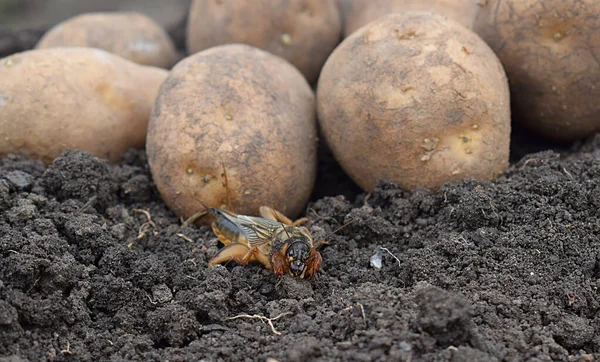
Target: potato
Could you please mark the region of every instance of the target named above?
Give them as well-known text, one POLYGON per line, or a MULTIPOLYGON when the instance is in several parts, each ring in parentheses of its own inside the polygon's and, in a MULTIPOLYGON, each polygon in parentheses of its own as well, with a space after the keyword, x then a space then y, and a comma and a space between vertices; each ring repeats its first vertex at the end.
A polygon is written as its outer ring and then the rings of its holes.
POLYGON ((31 50, 0 59, 0 150, 0 154, 19 153, 49 163, 68 149, 87 150, 99 157, 117 161, 130 148, 144 146, 147 123, 160 83, 167 77, 167 70, 140 65, 99 49, 75 47, 31 50))
POLYGON ((190 54, 203 50, 216 45, 231 43, 243 43, 266 50, 289 61, 301 71, 312 85, 315 81, 327 57, 339 42, 341 34, 341 21, 335 0, 253 0, 233 1, 211 0, 194 0, 191 6, 188 23, 187 38, 187 47, 190 54))
POLYGON ((175 47, 169 36, 163 28, 152 19, 142 14, 134 12, 96 12, 79 15, 65 21, 53 27, 41 38, 36 47, 40 49, 44 48, 65 47, 91 47, 105 50, 140 64, 168 68, 172 66, 177 58, 175 47))
POLYGON ((508 165, 510 130, 510 111, 508 83, 501 64, 489 47, 474 33, 458 23, 438 14, 430 13, 407 12, 389 15, 367 25, 346 38, 331 55, 325 65, 318 83, 317 98, 318 115, 324 138, 340 164, 354 181, 366 191, 372 191, 378 179, 392 181, 406 189, 425 188, 436 189, 446 182, 468 178, 488 180, 503 172, 508 165))
POLYGON ((509 0, 503 1, 489 0, 483 5, 473 28, 494 50, 504 66, 510 82, 515 120, 536 132, 556 141, 571 141, 591 135, 600 130, 600 71, 599 62, 600 34, 597 30, 600 25, 600 2, 589 0, 509 0))
POLYGON ((346 37, 359 28, 381 17, 395 12, 418 11, 424 11, 437 12, 457 21, 466 27, 471 28, 478 10, 478 0, 350 0, 352 4, 345 22, 344 35, 346 37))
POLYGON ((146 146, 150 168, 158 189, 167 205, 177 214, 186 218, 204 209, 203 204, 212 207, 226 207, 230 210, 245 214, 257 214, 260 205, 270 206, 291 217, 299 215, 310 196, 316 175, 317 159, 317 127, 314 95, 301 73, 286 61, 265 51, 243 44, 217 46, 188 57, 177 64, 161 87, 150 119, 146 146))
POLYGON ((343 29, 345 25, 346 20, 349 14, 351 9, 354 2, 354 0, 336 0, 337 5, 340 13, 342 28, 343 29))

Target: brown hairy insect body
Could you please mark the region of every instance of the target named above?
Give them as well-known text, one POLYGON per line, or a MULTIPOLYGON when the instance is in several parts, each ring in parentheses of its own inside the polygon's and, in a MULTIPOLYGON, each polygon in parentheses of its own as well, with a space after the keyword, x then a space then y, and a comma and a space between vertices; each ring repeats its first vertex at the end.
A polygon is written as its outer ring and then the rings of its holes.
POLYGON ((244 265, 254 261, 259 262, 279 276, 289 274, 299 278, 314 279, 322 263, 322 258, 317 248, 327 242, 314 243, 312 236, 307 228, 299 225, 308 220, 304 218, 293 222, 285 216, 272 208, 264 206, 259 209, 261 217, 240 215, 218 208, 208 208, 205 213, 213 217, 212 228, 214 233, 225 246, 214 258, 209 261, 209 266, 232 260, 244 265))

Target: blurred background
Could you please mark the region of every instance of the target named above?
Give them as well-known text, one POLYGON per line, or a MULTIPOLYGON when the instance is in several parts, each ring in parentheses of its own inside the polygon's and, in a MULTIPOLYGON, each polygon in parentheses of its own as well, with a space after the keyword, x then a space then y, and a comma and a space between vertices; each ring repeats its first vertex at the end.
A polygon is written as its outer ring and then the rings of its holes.
POLYGON ((186 16, 191 0, 170 0, 167 7, 164 0, 104 0, 100 1, 94 0, 0 0, 0 57, 33 47, 44 32, 51 27, 62 21, 82 13, 96 11, 123 11, 134 10, 148 15, 164 27, 169 33, 175 42, 178 48, 182 49, 184 40, 186 16))

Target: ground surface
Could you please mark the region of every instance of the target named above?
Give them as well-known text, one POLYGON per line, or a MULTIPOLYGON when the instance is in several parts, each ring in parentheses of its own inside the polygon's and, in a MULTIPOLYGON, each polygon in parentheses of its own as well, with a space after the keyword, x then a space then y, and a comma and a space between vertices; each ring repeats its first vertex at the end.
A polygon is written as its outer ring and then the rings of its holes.
POLYGON ((258 265, 243 267, 231 264, 207 270, 206 261, 218 251, 217 241, 206 227, 182 227, 156 194, 143 152, 130 152, 119 165, 109 165, 83 152, 69 152, 48 167, 16 156, 0 160, 0 355, 37 361, 124 360, 264 360, 268 357, 289 361, 318 360, 403 360, 407 361, 534 360, 586 360, 600 351, 600 295, 600 135, 564 156, 551 152, 531 154, 512 166, 505 176, 492 183, 465 182, 448 185, 438 193, 402 191, 390 184, 382 184, 366 202, 360 194, 353 205, 340 197, 326 197, 309 205, 310 229, 319 240, 348 220, 355 220, 345 229, 330 237, 331 245, 323 250, 324 272, 316 283, 285 278, 280 280, 258 265), (242 313, 257 314, 272 318, 289 311, 273 323, 280 336, 258 319, 226 319, 242 313), (369 259, 379 246, 387 248, 398 260, 385 252, 381 271, 370 266, 369 259), (148 211, 156 227, 147 224, 147 216, 138 210, 148 211))

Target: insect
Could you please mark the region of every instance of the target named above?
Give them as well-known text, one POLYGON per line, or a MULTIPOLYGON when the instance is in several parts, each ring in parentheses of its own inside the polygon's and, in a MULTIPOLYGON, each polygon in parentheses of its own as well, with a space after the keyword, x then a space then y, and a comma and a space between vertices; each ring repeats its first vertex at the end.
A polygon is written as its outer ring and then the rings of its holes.
POLYGON ((321 246, 329 243, 323 241, 315 243, 308 229, 299 225, 309 219, 303 218, 294 222, 279 212, 269 207, 264 206, 259 209, 260 217, 241 215, 219 208, 207 208, 204 213, 213 216, 212 230, 221 242, 225 245, 214 258, 209 261, 209 266, 232 260, 244 265, 254 261, 259 262, 279 276, 290 274, 297 278, 314 279, 322 264, 322 258, 317 249, 321 246))

